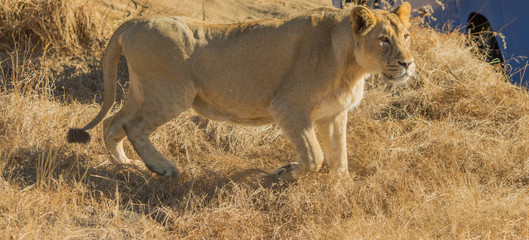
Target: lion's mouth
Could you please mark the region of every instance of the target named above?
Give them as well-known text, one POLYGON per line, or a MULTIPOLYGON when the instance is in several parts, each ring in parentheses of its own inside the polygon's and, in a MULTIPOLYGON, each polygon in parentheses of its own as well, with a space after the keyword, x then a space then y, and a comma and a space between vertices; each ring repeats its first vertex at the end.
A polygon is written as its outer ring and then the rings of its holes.
POLYGON ((404 68, 389 67, 386 71, 382 71, 382 75, 389 81, 393 83, 403 83, 409 80, 412 75, 414 74, 415 70, 415 64, 412 62, 410 65, 404 68))
POLYGON ((382 73, 384 77, 388 79, 389 80, 402 80, 406 78, 409 78, 410 77, 406 72, 398 75, 392 75, 384 73, 382 73))

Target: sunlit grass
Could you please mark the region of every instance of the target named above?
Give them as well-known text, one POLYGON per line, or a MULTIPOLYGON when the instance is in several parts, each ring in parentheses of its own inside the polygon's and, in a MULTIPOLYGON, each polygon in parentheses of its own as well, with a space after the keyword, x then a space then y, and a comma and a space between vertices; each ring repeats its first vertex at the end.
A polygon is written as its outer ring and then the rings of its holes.
MULTIPOLYGON (((463 36, 456 32, 441 33, 414 25, 412 32, 412 45, 418 69, 416 75, 406 86, 390 87, 377 77, 370 79, 365 98, 359 108, 349 113, 348 134, 348 154, 350 175, 342 178, 324 172, 311 174, 290 185, 273 184, 266 175, 283 164, 294 161, 295 154, 279 129, 273 125, 256 128, 238 126, 206 120, 189 111, 158 129, 152 139, 157 148, 179 167, 179 178, 162 178, 148 171, 141 162, 120 166, 111 165, 102 139, 101 125, 91 131, 94 140, 87 145, 67 144, 64 139, 67 127, 83 125, 99 111, 98 97, 101 93, 99 68, 87 67, 86 62, 66 60, 40 46, 52 46, 48 44, 20 44, 3 56, 0 78, 0 239, 67 239, 180 239, 249 239, 392 239, 449 238, 522 239, 529 236, 529 97, 526 90, 509 84, 499 70, 477 58, 463 36), (80 90, 66 102, 55 85, 60 71, 78 81, 62 85, 80 90), (61 70, 64 65, 56 62, 74 65, 74 71, 61 70)), ((139 159, 127 141, 124 148, 130 159, 139 159)), ((83 55, 87 59, 97 62, 98 57, 83 55)))

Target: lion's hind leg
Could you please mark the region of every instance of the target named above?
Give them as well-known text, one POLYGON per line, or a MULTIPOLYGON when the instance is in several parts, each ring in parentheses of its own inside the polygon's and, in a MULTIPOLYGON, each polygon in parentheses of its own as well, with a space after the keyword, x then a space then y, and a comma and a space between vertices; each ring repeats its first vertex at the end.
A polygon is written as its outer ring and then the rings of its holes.
POLYGON ((111 154, 111 159, 113 163, 118 164, 125 163, 129 163, 130 161, 125 154, 123 148, 123 141, 126 136, 126 134, 122 126, 118 126, 117 124, 111 125, 113 118, 111 117, 106 119, 105 119, 103 123, 104 127, 104 141, 107 148, 111 154))
POLYGON ((118 164, 125 163, 129 163, 130 161, 124 152, 123 147, 123 141, 126 136, 126 134, 121 124, 124 122, 120 121, 121 110, 115 116, 105 119, 103 123, 104 129, 104 141, 107 148, 111 154, 111 159, 113 163, 118 164))
MULTIPOLYGON (((149 137, 158 127, 177 116, 186 110, 189 109, 196 95, 196 90, 192 87, 179 86, 177 90, 169 84, 165 85, 159 82, 155 84, 161 88, 166 88, 171 94, 161 94, 162 90, 158 91, 147 92, 144 100, 136 113, 126 120, 123 126, 125 132, 133 147, 145 164, 148 169, 156 173, 167 177, 177 173, 175 164, 163 157, 161 153, 156 149, 150 140, 149 137)), ((153 83, 152 87, 156 88, 153 83)))
POLYGON ((130 161, 127 157, 123 149, 123 141, 126 136, 126 133, 123 127, 125 120, 131 117, 138 109, 140 103, 137 100, 132 89, 128 96, 128 100, 118 112, 113 116, 108 118, 103 121, 103 131, 104 141, 107 148, 111 154, 111 161, 116 164, 126 163, 130 163, 130 161))

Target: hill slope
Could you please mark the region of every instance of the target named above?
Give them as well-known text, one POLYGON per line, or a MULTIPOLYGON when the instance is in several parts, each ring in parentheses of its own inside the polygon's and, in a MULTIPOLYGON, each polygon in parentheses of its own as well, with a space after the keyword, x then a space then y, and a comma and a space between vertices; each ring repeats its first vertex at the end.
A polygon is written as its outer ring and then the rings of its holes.
MULTIPOLYGON (((370 79, 365 98, 360 107, 350 114, 348 126, 348 153, 350 178, 336 178, 324 172, 305 177, 290 185, 273 185, 265 175, 285 163, 293 161, 296 156, 280 131, 273 125, 256 128, 244 127, 209 121, 189 111, 158 129, 152 138, 158 149, 178 166, 181 173, 179 179, 159 177, 148 171, 141 162, 122 166, 112 166, 102 141, 101 126, 91 131, 93 139, 89 145, 67 145, 64 140, 67 127, 83 125, 99 111, 102 93, 101 50, 98 41, 104 42, 111 30, 95 33, 78 28, 66 33, 81 36, 76 40, 43 35, 33 42, 17 39, 17 45, 4 47, 0 80, 0 238, 151 239, 198 238, 335 239, 500 238, 523 238, 529 236, 529 97, 526 91, 506 83, 501 73, 475 56, 463 36, 457 33, 441 33, 414 25, 412 29, 412 43, 418 69, 416 76, 406 86, 390 87, 376 76, 370 79), (49 43, 49 55, 42 55, 42 43, 49 43)), ((137 15, 181 14, 216 22, 232 22, 294 15, 312 8, 330 5, 330 1, 270 0, 244 1, 236 0, 174 1, 115 1, 111 4, 96 0, 86 3, 79 1, 9 1, 0 1, 1 11, 10 11, 10 25, 33 32, 62 34, 57 30, 74 22, 85 22, 97 29, 114 29, 120 22, 137 15), (53 29, 36 23, 67 13, 79 17, 80 12, 88 13, 85 17, 66 20, 53 29), (35 21, 16 21, 22 14, 35 14, 35 21), (40 14, 43 6, 48 8, 48 15, 40 14)), ((120 70, 120 93, 117 106, 123 101, 123 90, 127 88, 127 71, 120 70)), ((139 159, 127 141, 125 150, 130 158, 139 159)))

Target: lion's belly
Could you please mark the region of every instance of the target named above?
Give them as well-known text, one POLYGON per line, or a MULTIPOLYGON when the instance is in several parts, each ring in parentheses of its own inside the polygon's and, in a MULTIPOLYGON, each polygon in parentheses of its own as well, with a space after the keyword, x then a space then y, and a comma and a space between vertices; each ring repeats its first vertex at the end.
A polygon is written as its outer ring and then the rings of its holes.
POLYGON ((273 123, 273 119, 268 112, 268 104, 261 102, 255 100, 257 99, 249 99, 249 97, 242 97, 235 95, 230 96, 226 95, 220 96, 208 96, 206 99, 199 94, 193 103, 192 108, 198 113, 210 119, 218 121, 223 121, 246 125, 251 125, 255 126, 273 123))

